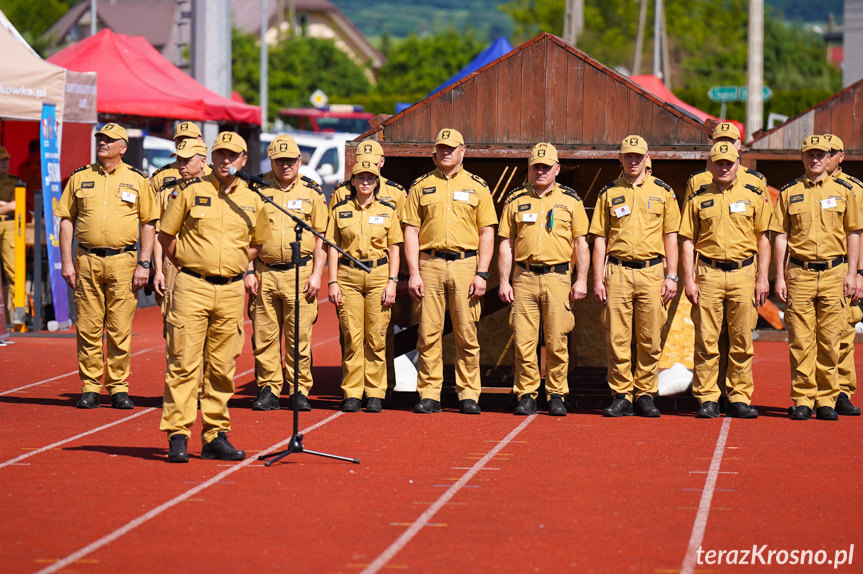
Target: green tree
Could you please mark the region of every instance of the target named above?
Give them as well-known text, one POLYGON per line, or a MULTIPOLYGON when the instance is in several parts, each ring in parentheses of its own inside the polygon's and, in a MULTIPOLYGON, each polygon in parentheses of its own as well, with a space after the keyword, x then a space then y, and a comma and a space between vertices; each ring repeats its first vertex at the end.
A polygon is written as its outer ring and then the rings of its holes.
POLYGON ((2 7, 3 12, 9 20, 27 42, 36 52, 45 57, 50 44, 50 39, 42 37, 52 25, 64 15, 73 4, 78 3, 74 0, 3 0, 2 7))

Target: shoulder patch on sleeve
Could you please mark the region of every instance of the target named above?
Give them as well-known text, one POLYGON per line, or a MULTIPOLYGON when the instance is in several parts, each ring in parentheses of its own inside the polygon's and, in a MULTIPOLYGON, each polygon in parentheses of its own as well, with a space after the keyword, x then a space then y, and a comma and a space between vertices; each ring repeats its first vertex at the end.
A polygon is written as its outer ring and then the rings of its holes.
POLYGON ((766 180, 765 176, 761 173, 755 170, 747 170, 747 173, 761 180, 766 180))
POLYGON ((395 205, 387 201, 383 200, 379 200, 379 201, 381 204, 391 208, 391 209, 395 211, 396 209, 395 205))
POLYGON ((400 184, 399 183, 392 180, 387 179, 385 181, 388 186, 393 187, 400 190, 401 191, 406 192, 405 188, 400 184))
POLYGON ((317 182, 310 178, 306 176, 301 176, 301 181, 307 184, 307 186, 313 189, 322 195, 324 194, 321 186, 317 182))
POLYGON ((668 191, 673 192, 673 190, 669 184, 658 178, 654 178, 655 183, 668 191))
POLYGON ((700 194, 705 192, 709 189, 710 185, 711 184, 706 184, 704 185, 703 185, 697 190, 693 193, 691 197, 694 197, 700 194))
POLYGON ((334 206, 333 204, 332 210, 334 210, 338 207, 344 204, 348 203, 349 199, 350 201, 350 196, 348 196, 343 199, 335 204, 334 206))
POLYGON ((84 166, 83 166, 73 171, 71 175, 81 172, 91 167, 89 164, 84 166))
POLYGON ((853 185, 849 182, 841 178, 836 178, 835 181, 850 190, 854 189, 853 185))
POLYGON ((609 183, 599 190, 598 195, 599 196, 603 195, 606 192, 613 187, 614 187, 614 182, 610 182, 612 183, 609 183))
POLYGON ((506 196, 504 200, 504 205, 515 199, 519 197, 525 193, 525 186, 518 186, 509 192, 506 196))
POLYGON ((182 190, 191 185, 197 183, 201 182, 201 178, 195 178, 188 180, 184 180, 183 182, 179 184, 180 189, 182 190))
POLYGON ((795 179, 790 182, 786 183, 780 190, 780 191, 784 191, 789 188, 797 184, 799 180, 795 179))
POLYGON ((475 174, 471 174, 471 177, 476 181, 486 188, 488 188, 488 184, 481 178, 475 174))
POLYGON ((572 197, 579 201, 583 201, 582 200, 574 189, 564 185, 560 185, 560 187, 564 194, 572 197))
POLYGON ((744 187, 757 194, 758 195, 762 195, 763 191, 758 188, 758 187, 751 184, 745 184, 744 187))

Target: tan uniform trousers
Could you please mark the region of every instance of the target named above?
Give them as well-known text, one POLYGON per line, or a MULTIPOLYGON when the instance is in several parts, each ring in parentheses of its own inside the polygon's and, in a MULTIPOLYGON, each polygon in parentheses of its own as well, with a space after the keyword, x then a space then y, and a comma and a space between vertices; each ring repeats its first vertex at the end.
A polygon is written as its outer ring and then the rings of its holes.
POLYGON ((178 269, 165 257, 162 266, 165 279, 165 288, 164 286, 165 296, 160 296, 157 292, 154 297, 159 306, 164 320, 167 316, 170 310, 172 299, 172 293, 178 272, 178 269))
POLYGON ((424 286, 424 296, 417 305, 416 313, 419 318, 418 349, 418 391, 421 399, 440 400, 443 378, 442 339, 446 309, 449 307, 456 347, 455 368, 456 387, 459 400, 473 399, 478 400, 481 393, 481 383, 479 369, 479 343, 477 337, 477 324, 481 315, 481 304, 479 299, 471 299, 468 293, 476 271, 477 256, 449 261, 420 252, 419 270, 424 286))
POLYGON ((601 317, 606 331, 608 378, 609 386, 613 394, 625 394, 628 401, 633 402, 633 389, 635 400, 645 395, 655 396, 658 391, 658 367, 662 352, 661 343, 661 333, 667 314, 661 299, 661 291, 664 280, 664 269, 661 263, 641 269, 633 269, 608 262, 605 272, 605 281, 607 300, 602 309, 601 317), (635 336, 637 347, 635 375, 632 374, 632 350, 633 320, 635 324, 635 336))
POLYGON ((855 325, 863 319, 863 311, 859 304, 850 304, 849 300, 845 299, 844 306, 847 321, 844 325, 840 341, 838 371, 838 376, 840 392, 845 393, 849 398, 856 393, 857 383, 856 370, 854 354, 854 343, 856 332, 855 325))
POLYGON ((243 281, 238 281, 223 285, 216 285, 180 272, 176 278, 173 303, 167 319, 168 323, 167 341, 168 357, 162 419, 159 429, 171 435, 181 434, 189 438, 197 411, 199 371, 204 351, 209 355, 203 390, 200 397, 200 408, 203 422, 202 441, 206 444, 215 438, 219 432, 230 432, 230 418, 227 405, 234 392, 234 378, 237 358, 243 349, 244 337, 242 313, 245 295, 243 281))
POLYGON ((4 273, 3 282, 3 294, 6 306, 6 314, 7 322, 11 322, 14 309, 14 297, 15 241, 16 228, 14 219, 10 219, 5 221, 0 221, 0 259, 2 259, 2 268, 4 273))
MULTIPOLYGON (((293 393, 295 328, 294 290, 296 269, 277 271, 258 264, 259 294, 253 299, 251 314, 253 324, 254 350, 256 365, 257 383, 259 387, 269 386, 275 396, 279 397, 286 381, 290 392, 293 393), (284 352, 281 346, 282 334, 285 341, 284 352), (287 367, 282 369, 282 356, 287 367)), ((298 347, 300 364, 298 382, 301 394, 308 396, 312 387, 311 348, 312 327, 317 318, 318 310, 317 297, 310 304, 302 292, 303 287, 310 276, 314 265, 310 261, 300 268, 300 307, 299 340, 298 347)))
POLYGON ((117 255, 101 257, 78 248, 75 263, 77 276, 74 300, 76 313, 77 347, 80 379, 83 383, 82 392, 101 392, 100 378, 105 375, 105 386, 111 394, 129 391, 127 379, 130 371, 130 355, 132 322, 137 305, 137 295, 132 289, 134 273, 137 263, 137 251, 128 251, 117 255), (103 335, 107 331, 106 368, 103 359, 103 335))
POLYGON ((843 306, 843 283, 847 270, 847 265, 840 265, 832 269, 820 272, 805 269, 792 264, 788 266, 787 277, 788 298, 785 311, 785 322, 787 327, 791 370, 791 397, 796 406, 819 407, 825 406, 834 407, 839 394, 838 368, 840 339, 847 320, 843 306))
POLYGON ((693 395, 702 403, 708 401, 717 402, 721 394, 718 383, 720 346, 719 340, 723 325, 727 325, 729 342, 727 379, 726 384, 729 401, 750 404, 754 387, 752 369, 754 350, 752 335, 757 319, 755 292, 756 265, 752 264, 742 269, 726 272, 697 261, 696 278, 699 290, 698 304, 693 306, 691 316, 695 329, 695 339, 693 395))
POLYGON ((574 327, 575 319, 571 309, 570 297, 571 281, 568 273, 555 273, 537 274, 516 266, 513 281, 514 300, 510 317, 510 325, 514 339, 515 370, 513 392, 519 399, 527 395, 536 400, 540 383, 540 375, 537 348, 541 326, 544 333, 546 352, 546 395, 555 394, 565 396, 569 393, 568 380, 568 334, 574 327))
POLYGON ((386 333, 390 318, 390 309, 382 306, 381 299, 388 280, 388 268, 386 264, 373 268, 370 273, 341 264, 338 271, 338 280, 343 302, 337 311, 343 340, 343 375, 341 385, 345 398, 362 399, 364 390, 367 397, 384 398, 387 390, 386 333))

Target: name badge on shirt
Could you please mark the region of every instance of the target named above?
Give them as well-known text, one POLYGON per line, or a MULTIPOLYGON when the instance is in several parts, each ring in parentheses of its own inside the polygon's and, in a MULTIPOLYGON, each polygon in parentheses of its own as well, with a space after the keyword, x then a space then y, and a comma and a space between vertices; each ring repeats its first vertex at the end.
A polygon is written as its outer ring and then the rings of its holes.
POLYGON ((380 225, 384 224, 384 218, 381 216, 370 216, 369 219, 369 223, 371 224, 375 224, 380 225))
POLYGON ((822 209, 828 209, 836 207, 837 205, 836 199, 832 197, 829 198, 821 200, 821 203, 822 209))
POLYGON ((465 191, 455 191, 453 194, 454 201, 469 202, 469 193, 465 191))
MULTIPOLYGON (((133 193, 124 191, 121 195, 121 199, 124 201, 135 204, 137 196, 133 193)), ((835 204, 835 199, 834 201, 834 206, 835 204)))
POLYGON ((745 213, 746 209, 746 204, 740 202, 732 203, 729 205, 731 213, 745 213))
POLYGON ((615 216, 619 218, 623 217, 630 214, 632 212, 631 211, 628 205, 624 205, 614 210, 615 216))
POLYGON ((289 200, 288 203, 287 208, 293 210, 298 210, 302 208, 302 200, 289 200))
POLYGON ((536 213, 523 213, 522 216, 522 222, 531 222, 529 223, 537 222, 538 214, 536 213))

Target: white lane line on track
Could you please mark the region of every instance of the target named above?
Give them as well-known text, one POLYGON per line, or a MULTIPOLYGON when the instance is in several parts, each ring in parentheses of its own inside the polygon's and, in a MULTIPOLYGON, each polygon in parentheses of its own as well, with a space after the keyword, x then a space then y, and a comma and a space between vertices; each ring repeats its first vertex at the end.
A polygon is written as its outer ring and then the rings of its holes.
MULTIPOLYGON (((119 538, 180 503, 190 498, 209 487, 218 483, 228 476, 250 465, 258 460, 258 456, 251 456, 243 461, 221 472, 205 482, 189 490, 160 505, 92 543, 39 571, 35 574, 47 574, 59 571, 119 538)), ((300 434, 305 434, 323 426, 341 416, 344 413, 338 412, 329 417, 302 430, 300 434)), ((260 452, 261 455, 270 453, 290 443, 290 437, 260 452)))
MULTIPOLYGON (((62 440, 12 459, 6 462, 0 463, 0 468, 14 464, 22 460, 76 440, 130 420, 158 409, 154 408, 149 408, 132 415, 107 424, 99 427, 62 440)), ((234 380, 251 373, 255 369, 250 369, 235 375, 234 380)))
POLYGON ((379 571, 406 546, 433 517, 439 511, 501 450, 509 444, 522 430, 535 419, 537 415, 531 415, 518 426, 476 463, 454 484, 425 511, 419 517, 402 535, 361 572, 361 574, 373 574, 379 571))
POLYGON ((697 512, 688 546, 681 570, 681 574, 693 574, 696 563, 696 553, 703 540, 715 488, 731 423, 732 418, 725 418, 723 422, 715 448, 697 512))
POLYGON ((115 421, 54 443, 49 445, 27 453, 2 463, 0 463, 0 468, 15 464, 20 461, 30 457, 95 433, 109 428, 136 418, 156 410, 155 408, 148 408, 130 416, 115 421))

